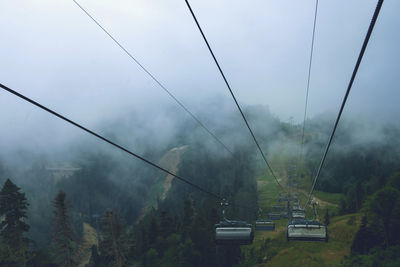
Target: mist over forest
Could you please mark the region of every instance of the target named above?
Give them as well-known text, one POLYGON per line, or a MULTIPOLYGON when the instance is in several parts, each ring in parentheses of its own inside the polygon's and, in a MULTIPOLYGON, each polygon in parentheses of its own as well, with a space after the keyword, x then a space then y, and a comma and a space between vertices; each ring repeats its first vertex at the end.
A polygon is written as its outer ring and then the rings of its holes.
MULTIPOLYGON (((85 133, 74 132, 61 128, 50 130, 57 136, 53 141, 44 136, 30 136, 30 132, 39 133, 40 129, 29 129, 18 139, 11 137, 7 140, 7 129, 1 142, 3 148, 0 154, 0 184, 10 178, 25 193, 29 204, 27 216, 30 229, 27 235, 32 240, 36 250, 45 251, 52 250, 53 206, 54 198, 61 189, 66 194, 70 208, 71 224, 81 239, 84 233, 83 222, 95 227, 99 218, 109 210, 116 212, 130 229, 130 233, 136 241, 133 253, 124 260, 142 261, 147 265, 149 244, 140 242, 157 242, 138 238, 142 231, 147 232, 148 225, 153 225, 156 217, 167 212, 185 236, 185 226, 178 222, 182 216, 182 209, 186 212, 190 201, 196 215, 203 214, 204 231, 208 231, 221 217, 218 201, 210 198, 176 179, 172 180, 171 187, 162 200, 160 186, 165 178, 165 174, 119 150, 85 133), (205 222, 205 217, 215 220, 205 222)), ((197 115, 212 132, 232 151, 233 156, 226 150, 189 117, 172 106, 164 107, 162 111, 134 109, 119 114, 112 118, 100 119, 93 127, 109 139, 168 169, 173 167, 161 158, 172 150, 186 146, 176 169, 181 176, 216 194, 225 196, 233 203, 255 207, 255 211, 232 208, 227 215, 251 222, 257 218, 257 192, 256 177, 265 172, 263 161, 238 113, 229 109, 229 103, 219 100, 210 104, 208 109, 197 115)), ((346 118, 341 121, 316 190, 343 194, 339 209, 341 214, 360 211, 364 201, 379 188, 383 187, 393 173, 399 170, 400 160, 400 128, 394 124, 383 124, 368 118, 346 118)), ((274 167, 281 171, 274 158, 295 158, 299 155, 302 125, 291 122, 284 122, 271 112, 267 106, 248 106, 244 110, 250 124, 264 151, 274 167)), ((303 153, 305 167, 301 178, 309 181, 313 178, 332 128, 335 115, 326 113, 307 120, 303 153)), ((233 251, 202 251, 195 237, 191 237, 193 249, 202 255, 214 255, 200 265, 217 264, 219 255, 233 251)), ((157 249, 158 256, 151 256, 153 263, 166 261, 167 251, 157 249)), ((214 238, 208 234, 209 241, 214 238)))
POLYGON ((0 216, 0 266, 90 267, 205 266, 229 267, 296 266, 400 266, 400 135, 398 73, 400 66, 398 1, 369 0, 301 1, 284 0, 274 1, 255 0, 251 3, 226 0, 128 1, 120 0, 106 1, 84 0, 62 1, 0 1, 0 59, 0 216))

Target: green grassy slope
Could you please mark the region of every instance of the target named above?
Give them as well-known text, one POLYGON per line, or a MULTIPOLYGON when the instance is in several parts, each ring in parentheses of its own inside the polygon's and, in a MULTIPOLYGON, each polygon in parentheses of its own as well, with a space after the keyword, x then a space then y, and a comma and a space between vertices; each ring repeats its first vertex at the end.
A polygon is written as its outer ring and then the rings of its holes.
MULTIPOLYGON (((330 266, 340 264, 344 257, 350 254, 350 250, 351 244, 360 222, 360 217, 358 213, 349 215, 333 217, 328 228, 329 242, 316 242, 292 241, 288 242, 286 239, 286 231, 287 219, 276 221, 276 228, 275 232, 259 231, 255 232, 255 239, 253 245, 241 248, 245 255, 245 262, 241 266, 330 266)), ((257 178, 259 207, 267 211, 273 205, 279 204, 277 200, 279 192, 279 188, 272 176, 267 173, 257 178)), ((320 203, 319 214, 323 215, 323 211, 328 208, 330 212, 335 212, 341 196, 340 194, 332 194, 324 192, 316 192, 315 196, 320 203)), ((307 200, 306 189, 299 191, 299 200, 302 205, 307 200)), ((281 177, 284 171, 280 170, 280 177, 285 185, 285 177, 281 177)), ((311 216, 312 212, 309 208, 306 213, 311 216)), ((303 185, 307 183, 303 181, 303 185)))

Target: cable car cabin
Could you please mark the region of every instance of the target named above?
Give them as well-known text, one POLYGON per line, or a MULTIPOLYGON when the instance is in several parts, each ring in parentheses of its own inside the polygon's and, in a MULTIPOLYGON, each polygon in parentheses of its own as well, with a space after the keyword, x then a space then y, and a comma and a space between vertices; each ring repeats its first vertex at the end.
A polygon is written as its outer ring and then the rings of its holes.
POLYGON ((285 202, 289 201, 289 197, 288 194, 280 194, 279 197, 278 201, 281 202, 285 202))
POLYGON ((278 201, 281 202, 293 201, 297 200, 297 194, 280 194, 278 201))
POLYGON ((291 217, 294 219, 305 219, 305 213, 304 209, 303 209, 299 207, 294 207, 292 211, 292 213, 291 217))
POLYGON ((288 218, 288 212, 287 211, 283 211, 281 212, 280 213, 280 217, 283 218, 288 218))
POLYGON ((317 221, 311 220, 294 220, 288 224, 287 229, 287 241, 293 240, 312 241, 328 241, 328 235, 327 230, 327 226, 317 221))
POLYGON ((298 204, 293 204, 293 209, 296 210, 303 210, 304 212, 304 208, 303 208, 298 204))
POLYGON ((220 245, 229 244, 245 245, 252 244, 254 237, 254 233, 252 225, 242 221, 221 221, 220 223, 215 225, 216 232, 215 237, 216 244, 220 245))
POLYGON ((273 210, 276 212, 284 211, 286 208, 285 206, 272 206, 273 210))
POLYGON ((255 230, 258 231, 274 231, 275 229, 275 224, 274 222, 269 220, 262 219, 257 221, 256 220, 255 226, 255 230))
POLYGON ((268 219, 271 220, 279 220, 281 219, 281 215, 280 212, 272 212, 268 213, 268 219))

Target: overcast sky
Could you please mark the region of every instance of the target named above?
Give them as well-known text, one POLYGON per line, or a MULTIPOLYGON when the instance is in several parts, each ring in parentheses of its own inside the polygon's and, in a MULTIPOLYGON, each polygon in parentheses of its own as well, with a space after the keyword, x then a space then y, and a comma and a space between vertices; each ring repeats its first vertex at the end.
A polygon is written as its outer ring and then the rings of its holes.
MULTIPOLYGON (((0 0, 0 82, 88 126, 94 125, 100 120, 114 116, 131 107, 161 107, 174 102, 70 0, 0 0)), ((291 116, 300 123, 303 115, 315 0, 253 0, 247 1, 225 0, 192 0, 191 4, 240 103, 268 105, 272 113, 287 121, 291 116)), ((81 4, 177 97, 196 113, 206 106, 209 101, 217 97, 231 101, 229 94, 183 0, 78 0, 81 4)), ((309 117, 326 112, 337 112, 351 75, 377 1, 373 0, 320 0, 319 4, 309 102, 309 117)), ((379 120, 391 119, 397 121, 400 109, 399 103, 400 25, 400 0, 386 0, 382 9, 345 110, 345 115, 368 114, 379 120)), ((29 132, 33 124, 50 125, 57 120, 6 92, 0 91, 0 119, 2 135, 22 131, 29 132)))

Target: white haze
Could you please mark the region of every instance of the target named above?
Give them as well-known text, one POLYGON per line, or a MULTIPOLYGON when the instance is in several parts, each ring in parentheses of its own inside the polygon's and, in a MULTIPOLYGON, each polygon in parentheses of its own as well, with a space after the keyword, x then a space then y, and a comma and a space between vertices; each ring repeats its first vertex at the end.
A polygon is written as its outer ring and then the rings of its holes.
MULTIPOLYGON (((56 1, 21 1, 0 1, 0 19, 2 40, 0 44, 0 82, 17 90, 64 115, 100 133, 116 137, 131 148, 141 152, 145 150, 141 145, 146 136, 152 145, 172 143, 181 122, 190 118, 92 22, 70 0, 56 1)), ((268 106, 272 114, 286 122, 292 116, 297 124, 302 121, 307 69, 312 26, 314 1, 255 1, 251 3, 236 1, 193 1, 192 5, 241 104, 268 106)), ((228 144, 252 142, 231 98, 192 20, 183 0, 169 1, 104 1, 87 0, 79 2, 108 29, 172 92, 228 144), (238 128, 242 131, 230 131, 238 128)), ((372 0, 342 1, 320 1, 309 103, 309 118, 328 112, 334 114, 339 107, 376 3, 372 0)), ((398 29, 400 25, 400 17, 396 15, 400 5, 399 1, 385 1, 343 117, 371 117, 372 121, 398 123, 398 84, 396 80, 400 62, 398 29)), ((70 147, 78 140, 108 146, 92 140, 86 134, 3 91, 0 91, 0 146, 3 157, 15 150, 20 149, 48 153, 70 147)), ((254 125, 258 139, 274 131, 275 123, 260 122, 260 127, 254 125)), ((381 129, 377 126, 370 131, 359 131, 368 140, 378 137, 381 129)), ((191 136, 213 144, 208 135, 198 129, 191 136)))

